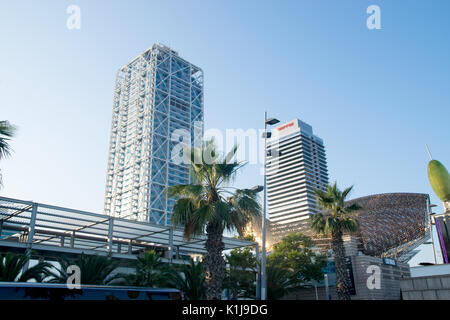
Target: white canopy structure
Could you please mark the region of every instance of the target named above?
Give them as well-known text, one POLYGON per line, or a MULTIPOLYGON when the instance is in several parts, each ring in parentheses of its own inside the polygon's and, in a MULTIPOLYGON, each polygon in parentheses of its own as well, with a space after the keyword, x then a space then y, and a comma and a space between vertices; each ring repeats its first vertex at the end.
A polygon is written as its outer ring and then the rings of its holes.
MULTIPOLYGON (((169 225, 167 226, 120 218, 109 217, 105 215, 22 200, 0 197, 0 250, 5 251, 13 248, 35 250, 42 252, 67 253, 79 254, 80 253, 105 255, 110 254, 112 257, 134 259, 137 254, 145 250, 160 248, 168 253, 167 257, 171 260, 175 255, 184 254, 202 254, 206 252, 205 247, 206 235, 196 236, 189 240, 183 238, 183 230, 169 225)), ((256 245, 256 243, 232 238, 224 237, 225 250, 256 245)))

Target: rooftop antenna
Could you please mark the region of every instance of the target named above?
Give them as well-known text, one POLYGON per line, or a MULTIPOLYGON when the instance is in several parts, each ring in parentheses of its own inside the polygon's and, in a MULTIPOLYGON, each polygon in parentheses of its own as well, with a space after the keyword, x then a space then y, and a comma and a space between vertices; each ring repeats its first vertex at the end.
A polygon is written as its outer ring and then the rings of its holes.
POLYGON ((426 143, 426 148, 431 160, 433 160, 432 155, 429 148, 427 144, 426 143))

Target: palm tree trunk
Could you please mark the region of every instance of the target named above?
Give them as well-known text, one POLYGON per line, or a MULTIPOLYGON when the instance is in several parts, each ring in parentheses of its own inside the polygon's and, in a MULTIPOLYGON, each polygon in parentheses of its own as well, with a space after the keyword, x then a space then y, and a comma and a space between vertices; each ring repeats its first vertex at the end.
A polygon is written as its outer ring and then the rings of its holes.
POLYGON ((351 299, 348 287, 347 278, 347 270, 345 258, 345 250, 343 241, 342 236, 342 231, 332 232, 332 249, 335 255, 334 259, 336 271, 336 284, 338 299, 341 300, 351 300, 351 299))
POLYGON ((207 225, 206 232, 207 232, 206 249, 207 252, 204 258, 203 263, 205 268, 206 282, 207 286, 206 291, 206 296, 207 300, 220 300, 222 293, 222 283, 224 275, 225 263, 222 253, 224 246, 222 239, 223 228, 217 224, 211 223, 207 225))

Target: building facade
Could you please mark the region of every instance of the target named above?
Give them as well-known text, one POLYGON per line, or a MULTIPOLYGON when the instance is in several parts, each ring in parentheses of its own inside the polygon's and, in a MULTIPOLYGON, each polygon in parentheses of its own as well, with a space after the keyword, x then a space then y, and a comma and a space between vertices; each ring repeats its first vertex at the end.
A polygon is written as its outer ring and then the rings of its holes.
POLYGON ((314 189, 326 190, 328 183, 328 174, 325 149, 322 139, 313 134, 312 127, 298 119, 283 124, 275 127, 267 145, 267 189, 268 205, 272 238, 278 239, 292 232, 302 231, 307 233, 310 214, 318 213, 318 209, 314 189))
POLYGON ((165 190, 169 185, 190 183, 189 168, 185 164, 172 160, 180 145, 192 145, 201 143, 203 132, 203 70, 181 58, 178 53, 163 45, 155 44, 117 71, 114 96, 105 198, 105 214, 166 225, 170 224, 170 214, 175 200, 165 197, 165 190))

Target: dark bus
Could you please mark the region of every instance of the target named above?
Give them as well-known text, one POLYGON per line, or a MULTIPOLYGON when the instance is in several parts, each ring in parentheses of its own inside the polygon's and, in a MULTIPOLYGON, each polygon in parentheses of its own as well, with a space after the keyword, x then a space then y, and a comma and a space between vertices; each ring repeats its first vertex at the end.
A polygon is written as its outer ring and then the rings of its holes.
POLYGON ((66 284, 38 283, 0 282, 0 300, 83 300, 182 300, 182 293, 176 289, 160 289, 140 287, 111 286, 93 285, 81 285, 79 289, 69 289, 66 284))

